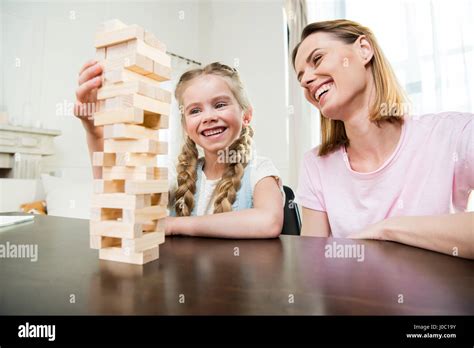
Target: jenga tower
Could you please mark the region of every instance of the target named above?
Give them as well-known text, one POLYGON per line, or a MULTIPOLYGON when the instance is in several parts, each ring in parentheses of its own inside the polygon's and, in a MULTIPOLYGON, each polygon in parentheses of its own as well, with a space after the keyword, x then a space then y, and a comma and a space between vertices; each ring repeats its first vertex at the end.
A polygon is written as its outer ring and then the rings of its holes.
POLYGON ((171 79, 170 57, 166 53, 166 48, 154 35, 135 25, 128 26, 117 20, 104 22, 96 37, 95 46, 97 50, 97 59, 104 65, 103 83, 97 94, 97 112, 93 114, 95 126, 103 126, 104 142, 104 151, 93 153, 93 166, 102 166, 102 179, 94 180, 94 193, 91 204, 90 235, 90 248, 99 249, 99 259, 138 264, 144 264, 159 258, 159 244, 164 243, 164 219, 167 215, 168 191, 167 168, 159 168, 157 164, 157 154, 167 154, 167 143, 159 140, 159 129, 167 129, 170 111, 171 93, 160 88, 160 82, 171 79))

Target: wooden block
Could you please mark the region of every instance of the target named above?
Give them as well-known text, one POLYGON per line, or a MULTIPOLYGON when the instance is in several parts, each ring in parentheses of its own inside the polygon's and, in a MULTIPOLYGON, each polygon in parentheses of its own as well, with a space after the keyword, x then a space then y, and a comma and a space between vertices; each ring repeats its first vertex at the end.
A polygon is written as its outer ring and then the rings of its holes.
MULTIPOLYGON (((102 208, 94 207, 92 208, 91 209, 90 220, 95 221, 104 221, 108 220, 119 221, 123 221, 123 209, 111 208, 102 208)), ((129 222, 131 221, 126 221, 129 222)))
POLYGON ((107 55, 107 60, 103 62, 105 71, 123 68, 133 71, 139 74, 144 75, 159 82, 171 80, 171 68, 138 53, 129 53, 113 58, 109 58, 107 55))
POLYGON ((96 34, 95 43, 96 48, 115 45, 129 40, 138 39, 144 40, 145 34, 144 29, 136 25, 132 25, 114 30, 108 31, 101 31, 96 34))
POLYGON ((168 206, 169 202, 169 192, 164 192, 159 195, 159 199, 157 204, 159 205, 168 206))
POLYGON ((127 81, 111 84, 105 85, 98 90, 97 98, 100 100, 114 97, 123 95, 138 94, 157 100, 161 101, 168 104, 171 103, 171 93, 155 85, 145 81, 135 81, 127 81))
POLYGON ((126 108, 134 107, 149 112, 157 114, 165 115, 169 115, 171 110, 171 105, 167 103, 148 97, 134 93, 135 94, 123 95, 109 98, 105 100, 104 107, 105 112, 116 110, 120 110, 126 108))
POLYGON ((104 208, 134 209, 142 208, 149 205, 151 198, 146 195, 130 195, 123 193, 103 193, 101 194, 93 194, 91 201, 91 208, 95 207, 104 208))
POLYGON ((138 40, 132 40, 127 42, 128 50, 133 51, 131 52, 136 52, 144 56, 149 58, 155 62, 165 67, 171 68, 171 57, 169 56, 163 51, 149 45, 142 40, 136 39, 138 40))
POLYGON ((115 166, 113 167, 103 167, 102 171, 103 179, 108 181, 111 180, 137 180, 141 181, 146 180, 167 180, 167 168, 149 167, 125 167, 115 166))
POLYGON ((127 41, 122 43, 111 46, 106 47, 105 46, 108 59, 120 58, 121 57, 128 54, 133 53, 133 52, 128 49, 128 45, 127 41))
POLYGON ((99 258, 102 260, 106 260, 120 262, 142 265, 155 260, 159 258, 159 245, 146 250, 142 252, 137 253, 127 252, 127 251, 117 247, 104 248, 99 250, 99 258))
POLYGON ((122 210, 122 221, 127 223, 136 224, 152 224, 154 220, 164 219, 167 215, 167 206, 153 205, 144 208, 132 210, 126 209, 122 210))
POLYGON ((109 180, 111 181, 100 179, 95 179, 93 184, 94 186, 94 193, 124 193, 125 191, 125 181, 123 180, 109 180))
POLYGON ((153 205, 168 206, 168 199, 169 193, 167 192, 164 192, 160 193, 153 193, 150 195, 151 199, 151 205, 153 205))
POLYGON ((103 167, 102 172, 102 178, 105 180, 154 180, 154 167, 128 167, 114 166, 112 167, 103 167))
POLYGON ((146 43, 151 46, 162 51, 166 52, 166 45, 156 38, 156 36, 150 32, 145 30, 145 34, 144 39, 145 43, 146 43))
POLYGON ((159 118, 152 118, 150 119, 148 124, 153 124, 150 122, 157 122, 157 125, 154 127, 161 129, 168 129, 169 127, 169 116, 167 115, 159 115, 159 118))
MULTIPOLYGON (((141 279, 145 274, 144 267, 138 267, 133 264, 113 262, 101 261, 99 264, 99 271, 101 276, 111 277, 115 279, 121 279, 121 281, 126 281, 130 282, 136 279, 141 279)), ((96 299, 91 301, 97 301, 98 306, 100 301, 102 301, 100 296, 91 296, 96 299)), ((123 312, 133 312, 134 305, 133 304, 129 307, 132 309, 123 312)))
POLYGON ((152 232, 156 231, 156 223, 157 222, 153 221, 149 223, 143 223, 142 226, 142 232, 152 232))
POLYGON ((167 154, 168 149, 167 142, 162 142, 151 139, 122 140, 108 139, 104 139, 104 152, 109 153, 114 153, 135 152, 157 154, 167 154))
POLYGON ((95 166, 111 166, 115 165, 116 160, 115 157, 116 156, 114 153, 94 152, 93 151, 92 161, 92 165, 95 166))
MULTIPOLYGON (((108 58, 104 63, 104 70, 114 70, 122 67, 135 72, 139 74, 146 75, 150 74, 154 72, 153 60, 137 53, 129 53, 127 54, 123 54, 113 58, 108 58)), ((157 80, 157 79, 150 76, 151 79, 157 80)))
MULTIPOLYGON (((141 126, 137 125, 119 123, 121 124, 116 124, 104 125, 103 132, 104 139, 123 139, 121 140, 130 139, 142 139, 147 138, 159 141, 158 140, 158 131, 141 126)), ((114 160, 115 163, 115 157, 114 160)))
POLYGON ((103 74, 104 78, 104 85, 118 83, 128 81, 142 81, 152 85, 156 87, 160 87, 160 82, 153 79, 144 75, 139 74, 127 69, 122 66, 114 67, 109 66, 107 70, 105 70, 103 74))
POLYGON ((155 80, 160 81, 167 81, 171 79, 171 68, 162 65, 156 62, 154 62, 153 71, 153 73, 147 74, 147 76, 155 80))
POLYGON ((140 237, 143 232, 143 224, 138 224, 128 223, 121 221, 114 221, 110 220, 102 221, 98 221, 90 220, 90 234, 108 237, 123 238, 127 238, 131 239, 140 237))
POLYGON ((146 250, 157 246, 165 242, 165 235, 164 230, 160 232, 151 232, 143 233, 142 237, 135 239, 122 239, 122 248, 126 254, 128 250, 128 252, 135 253, 142 252, 146 250))
POLYGON ((105 60, 106 58, 106 49, 104 48, 100 48, 96 49, 96 60, 101 61, 105 60))
POLYGON ((134 180, 128 180, 124 182, 124 192, 128 194, 144 194, 159 193, 168 192, 169 184, 168 180, 148 180, 144 181, 134 180))
POLYGON ((112 237, 107 237, 96 235, 90 235, 90 248, 94 249, 98 249, 110 247, 121 247, 121 239, 112 237))
POLYGON ((157 164, 157 159, 156 155, 152 154, 142 153, 131 153, 127 152, 125 153, 116 153, 116 160, 115 165, 120 166, 140 166, 155 167, 157 164))
POLYGON ((127 27, 127 25, 121 21, 117 19, 112 19, 101 23, 101 24, 98 29, 98 32, 113 31, 125 28, 127 27))
POLYGON ((144 111, 137 108, 129 107, 130 108, 108 111, 101 111, 93 114, 94 125, 97 126, 108 124, 121 123, 129 123, 140 124, 144 123, 144 111))
POLYGON ((101 111, 94 114, 94 125, 98 126, 102 125, 120 123, 128 123, 141 125, 148 128, 157 129, 164 129, 168 128, 169 120, 169 116, 154 113, 131 107, 132 108, 119 109, 107 111, 101 111))
POLYGON ((163 51, 146 44, 143 40, 136 39, 132 40, 117 45, 111 46, 106 47, 107 59, 112 59, 122 57, 131 54, 137 53, 142 56, 147 58, 165 67, 171 68, 171 58, 163 51))
MULTIPOLYGON (((166 177, 165 179, 154 180, 122 180, 120 179, 114 180, 94 179, 94 193, 125 193, 130 195, 164 193, 167 193, 169 189, 169 183, 166 177)), ((168 201, 164 202, 162 198, 160 198, 159 203, 154 204, 168 204, 168 201)), ((165 168, 161 168, 163 171, 165 168)))

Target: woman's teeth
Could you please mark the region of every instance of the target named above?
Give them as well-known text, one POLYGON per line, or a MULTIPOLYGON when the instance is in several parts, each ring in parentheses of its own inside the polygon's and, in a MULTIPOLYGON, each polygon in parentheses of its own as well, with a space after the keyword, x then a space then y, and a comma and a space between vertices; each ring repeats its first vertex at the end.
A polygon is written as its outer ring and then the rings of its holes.
POLYGON ((321 86, 316 92, 314 96, 315 100, 319 102, 320 98, 321 98, 322 94, 330 90, 334 84, 332 81, 321 86))
POLYGON ((221 127, 223 128, 217 128, 203 131, 202 134, 207 137, 210 136, 222 133, 225 129, 225 128, 221 127))

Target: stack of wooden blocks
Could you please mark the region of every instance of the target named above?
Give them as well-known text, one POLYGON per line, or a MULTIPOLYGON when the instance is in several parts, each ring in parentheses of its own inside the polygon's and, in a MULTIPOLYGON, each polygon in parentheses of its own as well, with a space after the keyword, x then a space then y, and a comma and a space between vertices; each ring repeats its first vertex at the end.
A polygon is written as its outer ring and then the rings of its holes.
POLYGON ((159 258, 159 245, 164 243, 164 219, 167 215, 168 191, 167 168, 158 167, 157 155, 167 154, 167 143, 160 140, 160 130, 168 128, 171 98, 171 93, 160 88, 160 82, 169 80, 171 76, 171 62, 164 45, 152 34, 137 25, 127 25, 117 20, 112 20, 104 23, 97 34, 95 44, 98 59, 104 68, 102 87, 97 90, 97 109, 93 116, 95 126, 103 126, 104 142, 104 151, 93 153, 93 165, 102 167, 102 179, 94 180, 94 193, 91 204, 90 233, 90 244, 92 249, 99 249, 99 259, 136 264, 144 264, 159 258))

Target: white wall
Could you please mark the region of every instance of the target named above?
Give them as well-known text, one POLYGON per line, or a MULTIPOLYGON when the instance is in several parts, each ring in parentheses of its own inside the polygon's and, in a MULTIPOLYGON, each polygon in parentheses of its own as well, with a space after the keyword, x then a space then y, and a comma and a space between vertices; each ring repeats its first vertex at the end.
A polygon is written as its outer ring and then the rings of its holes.
POLYGON ((168 50, 205 63, 221 61, 232 66, 238 59, 240 73, 254 107, 253 125, 256 132, 255 140, 259 154, 270 157, 281 171, 284 181, 288 176, 289 165, 286 123, 282 0, 260 1, 161 1, 71 2, 63 1, 35 2, 3 0, 1 4, 1 48, 4 54, 0 54, 3 87, 0 91, 0 110, 4 104, 15 123, 38 125, 62 130, 62 135, 55 140, 57 154, 46 159, 42 168, 46 171, 61 169, 64 176, 90 178, 91 172, 84 132, 79 121, 72 115, 58 114, 58 105, 74 103, 74 93, 77 83, 77 72, 83 63, 94 56, 93 40, 96 29, 103 20, 118 18, 129 24, 136 23, 153 32, 168 46, 168 50))
POLYGON ((281 173, 284 183, 288 184, 288 170, 289 166, 287 136, 285 93, 285 62, 283 20, 283 2, 279 0, 255 1, 229 0, 231 1, 208 1, 202 6, 201 17, 201 34, 208 39, 203 42, 201 50, 202 60, 207 63, 215 61, 220 61, 231 66, 238 63, 236 67, 240 74, 254 108, 254 117, 252 122, 255 132, 255 140, 257 153, 271 158, 281 173))
POLYGON ((64 176, 77 177, 91 177, 90 165, 85 137, 80 121, 71 115, 58 114, 56 106, 74 102, 78 71, 85 61, 94 57, 95 51, 93 44, 95 33, 99 24, 107 19, 118 18, 129 24, 136 23, 155 33, 168 47, 170 51, 195 59, 200 44, 198 34, 198 19, 199 7, 197 2, 181 1, 139 2, 89 2, 73 3, 65 1, 35 2, 11 1, 2 1, 1 15, 1 27, 3 27, 2 45, 3 53, 2 76, 5 86, 0 92, 10 116, 16 123, 37 125, 39 121, 43 127, 60 129, 63 135, 55 139, 56 155, 46 158, 43 167, 45 171, 61 169, 64 176), (21 65, 16 68, 16 57, 20 59, 21 65), (184 10, 184 19, 180 14, 184 10))

